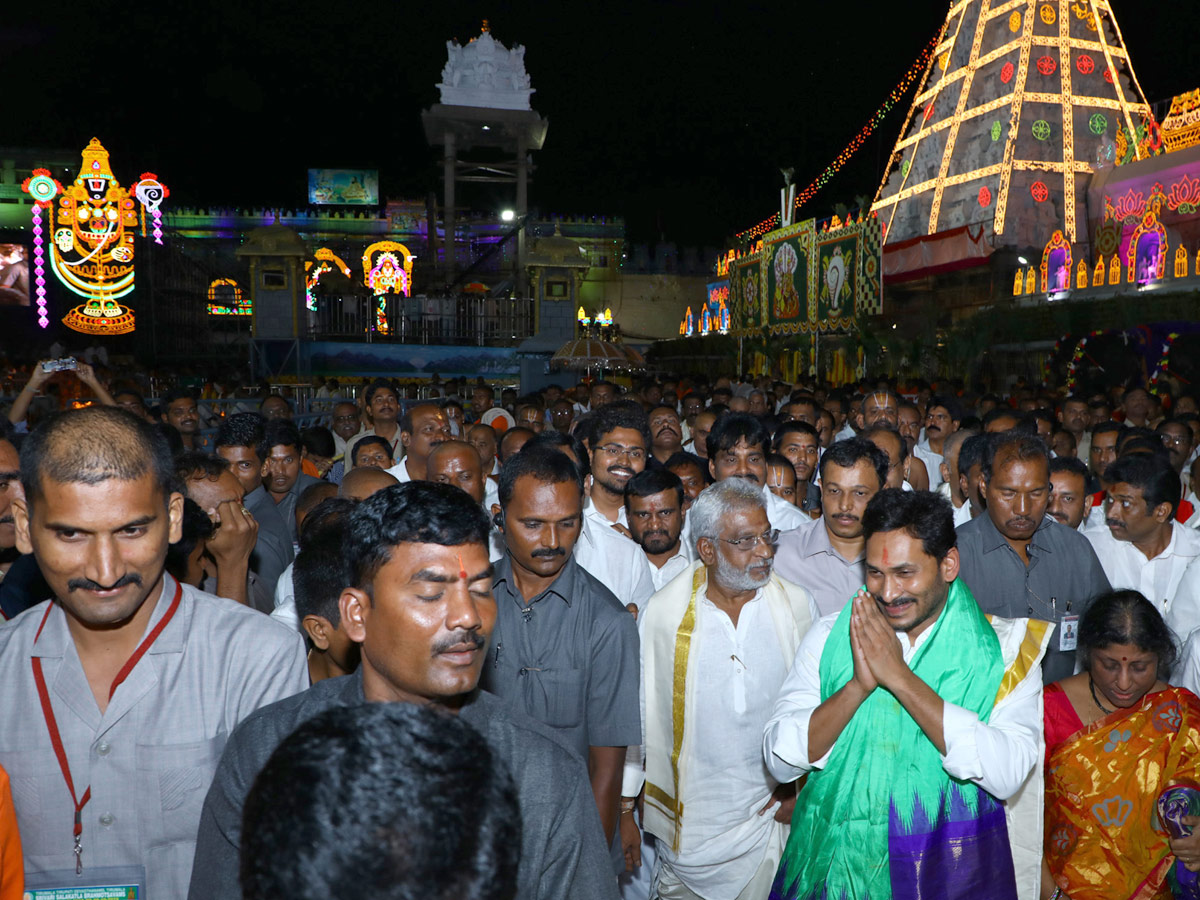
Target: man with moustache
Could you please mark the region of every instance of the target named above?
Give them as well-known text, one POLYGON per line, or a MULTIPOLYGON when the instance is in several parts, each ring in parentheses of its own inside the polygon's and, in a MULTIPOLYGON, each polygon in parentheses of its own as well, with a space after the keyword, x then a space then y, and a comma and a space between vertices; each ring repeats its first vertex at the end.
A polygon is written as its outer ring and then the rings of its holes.
POLYGON ((683 509, 685 516, 691 505, 708 485, 707 466, 698 462, 694 454, 680 453, 670 458, 666 464, 666 468, 680 478, 684 492, 683 509))
POLYGON ((654 591, 660 590, 679 573, 690 567, 692 560, 691 548, 680 541, 684 519, 683 508, 684 492, 682 483, 678 476, 665 468, 645 469, 626 483, 624 500, 630 532, 634 541, 641 547, 649 564, 654 591))
POLYGON ((1090 435, 1088 430, 1090 422, 1090 416, 1087 398, 1081 395, 1072 395, 1063 402, 1058 413, 1058 420, 1064 430, 1070 433, 1075 440, 1076 448, 1076 455, 1082 460, 1087 460, 1090 448, 1090 435))
POLYGON ((777 548, 775 566, 779 575, 792 582, 804 585, 812 594, 821 616, 839 612, 864 583, 865 538, 863 534, 862 517, 869 501, 887 484, 888 456, 863 437, 835 442, 821 458, 822 517, 810 524, 782 534, 777 548))
POLYGON ((590 455, 589 463, 592 481, 585 505, 585 514, 605 525, 616 523, 627 527, 623 498, 626 482, 646 467, 651 434, 647 418, 642 412, 615 404, 593 414, 587 438, 590 455))
POLYGON ((175 429, 179 434, 186 450, 202 449, 198 442, 199 422, 199 413, 196 401, 190 391, 182 388, 176 388, 168 391, 161 400, 161 419, 163 423, 175 429))
POLYGON ((292 545, 297 544, 298 528, 296 517, 296 505, 303 491, 321 480, 301 471, 301 444, 299 431, 290 420, 275 419, 267 421, 258 453, 263 460, 263 484, 277 508, 287 527, 292 545))
POLYGON ((1074 673, 1078 621, 1095 597, 1110 590, 1109 580, 1086 537, 1045 515, 1050 496, 1049 451, 1038 437, 1014 432, 997 434, 988 443, 982 469, 987 511, 957 529, 961 576, 985 613, 1012 618, 1027 616, 1057 624, 1054 643, 1047 652, 1043 667, 1043 677, 1047 685, 1074 673))
POLYGON ((808 776, 796 806, 788 843, 770 894, 777 898, 901 896, 908 897, 1035 896, 1041 874, 1041 778, 1029 777, 1039 761, 1042 725, 1039 661, 1049 635, 1045 622, 987 620, 959 575, 959 557, 949 504, 932 493, 888 489, 875 494, 862 516, 866 547, 866 585, 839 614, 823 618, 805 635, 764 732, 762 750, 768 772, 783 784, 808 776))
POLYGON ((0 764, 23 790, 13 792, 25 855, 26 888, 86 890, 104 884, 163 898, 183 898, 190 875, 202 800, 229 732, 256 708, 302 690, 307 680, 300 637, 258 612, 179 583, 163 570, 169 543, 180 538, 184 498, 176 490, 176 476, 167 441, 157 429, 119 409, 91 407, 59 415, 41 426, 25 441, 21 469, 24 500, 14 500, 17 547, 34 555, 54 595, 0 628, 0 667, 6 698, 0 706, 0 764))
MULTIPOLYGON (((345 458, 347 442, 357 434, 360 428, 360 417, 357 405, 350 401, 340 401, 333 407, 331 429, 334 436, 335 448, 335 457, 345 458)), ((346 465, 346 471, 351 467, 346 465)))
POLYGON ((936 491, 944 480, 941 471, 945 439, 959 429, 962 418, 961 408, 956 398, 936 395, 929 400, 925 422, 924 437, 913 449, 914 454, 924 462, 930 479, 930 489, 936 491))
POLYGON ((815 515, 821 510, 821 491, 813 477, 817 471, 817 463, 821 456, 819 435, 814 427, 805 422, 793 421, 780 426, 774 434, 774 451, 788 459, 794 469, 796 477, 796 505, 803 511, 815 515))
POLYGON ((1072 457, 1055 457, 1050 464, 1051 495, 1047 508, 1047 514, 1066 526, 1081 531, 1085 516, 1087 499, 1086 484, 1087 467, 1080 459, 1072 457))
POLYGON ((359 438, 369 435, 377 435, 387 440, 391 448, 393 458, 399 457, 401 436, 397 420, 400 410, 399 398, 390 382, 385 379, 375 379, 367 388, 364 395, 364 405, 372 425, 360 431, 346 442, 346 456, 352 459, 354 446, 359 438))
POLYGON ((762 767, 761 734, 800 643, 817 614, 810 593, 772 573, 777 532, 770 526, 761 490, 747 479, 731 477, 709 488, 695 502, 689 516, 699 560, 655 594, 642 619, 644 767, 635 759, 627 767, 623 789, 622 828, 628 867, 638 867, 640 845, 633 814, 636 795, 645 787, 644 829, 656 838, 657 862, 651 896, 668 900, 766 897, 784 843, 796 796, 794 786, 781 787, 762 767))
POLYGON ((678 414, 673 407, 660 405, 651 409, 648 419, 651 438, 651 460, 648 464, 662 466, 676 453, 683 452, 682 445, 682 425, 678 414))
POLYGON ((487 550, 488 522, 477 504, 460 490, 444 485, 415 482, 385 488, 359 503, 351 513, 344 545, 349 581, 338 600, 341 626, 361 649, 361 664, 354 675, 324 680, 299 695, 261 710, 232 734, 204 806, 189 899, 239 898, 238 857, 244 804, 251 786, 277 746, 298 726, 328 709, 371 703, 408 703, 441 707, 474 727, 514 773, 523 828, 518 871, 518 896, 550 900, 573 900, 577 897, 615 900, 616 890, 582 762, 540 725, 477 687, 483 667, 492 665, 487 646, 497 614, 487 550))
POLYGON ((860 410, 857 415, 858 428, 860 432, 866 428, 882 425, 895 430, 899 429, 899 398, 890 391, 875 391, 868 394, 863 398, 860 410))
POLYGON ((620 868, 621 846, 616 839, 622 772, 627 746, 641 743, 638 710, 638 637, 636 624, 619 600, 575 560, 572 552, 582 528, 583 477, 580 468, 564 454, 549 448, 533 447, 514 455, 502 469, 496 525, 504 535, 506 554, 495 566, 496 624, 480 684, 514 708, 550 727, 561 742, 586 761, 595 801, 612 854, 613 873, 620 868))
POLYGON ((401 483, 426 480, 426 467, 428 456, 434 447, 451 438, 449 421, 444 410, 434 403, 421 403, 407 409, 400 419, 398 427, 405 456, 388 471, 401 483))
POLYGON ((450 484, 461 489, 481 505, 485 502, 486 486, 478 453, 472 446, 463 441, 449 440, 438 445, 430 452, 427 462, 427 480, 434 483, 450 484))
POLYGON ((749 481, 760 488, 772 528, 790 530, 812 520, 796 506, 775 496, 766 486, 766 455, 770 442, 768 432, 758 419, 743 413, 730 413, 717 421, 709 435, 707 441, 710 475, 718 482, 733 477, 749 481))
POLYGON ((1200 532, 1177 521, 1175 517, 1181 491, 1179 476, 1168 462, 1154 455, 1138 453, 1120 457, 1105 471, 1105 481, 1110 485, 1105 502, 1105 528, 1090 528, 1085 532, 1113 588, 1137 590, 1155 606, 1181 643, 1200 623, 1200 532))

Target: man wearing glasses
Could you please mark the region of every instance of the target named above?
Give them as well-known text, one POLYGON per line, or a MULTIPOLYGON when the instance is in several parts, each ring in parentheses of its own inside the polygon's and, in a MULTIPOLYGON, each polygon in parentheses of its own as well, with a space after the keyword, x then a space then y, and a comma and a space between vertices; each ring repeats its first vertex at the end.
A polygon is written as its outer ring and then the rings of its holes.
POLYGON ((644 470, 651 441, 648 419, 643 412, 621 406, 604 408, 595 414, 585 439, 589 445, 591 481, 585 506, 585 514, 606 526, 616 523, 627 527, 627 520, 624 505, 624 487, 631 478, 644 470))
POLYGON ((698 562, 655 594, 642 616, 644 768, 632 755, 627 761, 622 793, 621 831, 627 869, 641 867, 640 838, 632 811, 644 781, 644 828, 656 838, 657 859, 650 896, 669 899, 703 897, 766 897, 782 852, 796 796, 795 785, 779 786, 763 768, 761 735, 804 635, 818 615, 811 594, 772 572, 778 531, 771 527, 761 489, 752 479, 730 477, 706 489, 693 504, 689 517, 698 562), (682 675, 682 704, 675 698, 682 675))

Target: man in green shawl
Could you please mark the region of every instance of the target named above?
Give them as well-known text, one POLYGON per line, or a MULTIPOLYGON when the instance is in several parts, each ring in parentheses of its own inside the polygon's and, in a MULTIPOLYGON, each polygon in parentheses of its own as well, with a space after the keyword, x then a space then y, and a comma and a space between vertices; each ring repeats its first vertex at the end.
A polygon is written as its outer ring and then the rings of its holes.
POLYGON ((1023 807, 1033 814, 1020 819, 1002 802, 1018 794, 1038 766, 1041 746, 1040 663, 1053 626, 1032 620, 988 620, 958 577, 959 562, 950 504, 932 493, 889 490, 879 492, 865 509, 866 587, 839 613, 822 619, 806 635, 765 730, 764 755, 769 772, 782 783, 809 776, 800 792, 787 845, 770 896, 782 900, 916 900, 928 897, 1008 900, 1036 896, 1040 826, 1037 796, 1023 807))

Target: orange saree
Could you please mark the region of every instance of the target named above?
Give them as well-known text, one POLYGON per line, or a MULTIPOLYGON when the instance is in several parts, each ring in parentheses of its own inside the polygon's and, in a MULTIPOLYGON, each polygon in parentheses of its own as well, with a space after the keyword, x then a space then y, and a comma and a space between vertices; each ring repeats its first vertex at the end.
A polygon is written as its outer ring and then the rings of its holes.
POLYGON ((1173 688, 1146 695, 1135 708, 1118 710, 1074 734, 1051 751, 1046 774, 1045 855, 1056 884, 1073 900, 1147 900, 1172 896, 1165 878, 1174 862, 1165 832, 1157 819, 1156 804, 1161 791, 1177 782, 1196 782, 1200 773, 1200 699, 1185 689, 1173 688))

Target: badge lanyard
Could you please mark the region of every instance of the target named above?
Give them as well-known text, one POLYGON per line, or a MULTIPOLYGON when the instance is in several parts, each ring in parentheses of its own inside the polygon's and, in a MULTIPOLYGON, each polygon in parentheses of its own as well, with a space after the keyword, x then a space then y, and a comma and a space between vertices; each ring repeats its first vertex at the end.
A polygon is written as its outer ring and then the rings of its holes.
MULTIPOLYGON (((82 874, 82 811, 91 798, 90 784, 81 797, 77 796, 54 712, 52 708, 41 664, 41 658, 35 656, 30 659, 43 715, 49 734, 50 740, 74 806, 73 836, 77 875, 82 874)), ((177 581, 173 602, 161 619, 143 640, 117 674, 110 688, 109 695, 110 702, 116 691, 174 616, 182 598, 182 586, 177 581)), ((36 643, 55 604, 50 603, 34 638, 36 643)))

